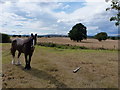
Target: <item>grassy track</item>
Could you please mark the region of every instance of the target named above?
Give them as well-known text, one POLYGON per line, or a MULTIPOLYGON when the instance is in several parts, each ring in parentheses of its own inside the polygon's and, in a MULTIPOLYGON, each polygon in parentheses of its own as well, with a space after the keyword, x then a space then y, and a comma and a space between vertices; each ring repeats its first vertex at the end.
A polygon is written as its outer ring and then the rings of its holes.
POLYGON ((24 55, 21 55, 21 58, 22 66, 11 65, 11 57, 9 49, 10 49, 10 44, 3 44, 2 51, 3 75, 3 87, 16 88, 57 88, 59 87, 64 88, 62 87, 69 88, 114 88, 118 87, 118 61, 118 56, 117 51, 103 50, 79 50, 65 49, 61 49, 46 47, 36 46, 34 54, 32 58, 32 62, 31 63, 32 69, 29 71, 23 70, 25 62, 24 61, 24 55), (79 71, 77 73, 73 73, 72 70, 78 67, 81 67, 79 71))

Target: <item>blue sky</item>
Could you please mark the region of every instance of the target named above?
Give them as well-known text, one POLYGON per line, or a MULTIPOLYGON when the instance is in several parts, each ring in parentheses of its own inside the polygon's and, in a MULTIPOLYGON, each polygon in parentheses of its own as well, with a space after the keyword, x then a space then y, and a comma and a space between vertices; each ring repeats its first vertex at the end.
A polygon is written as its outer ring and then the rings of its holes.
POLYGON ((0 28, 0 32, 10 34, 25 34, 36 33, 40 35, 49 34, 62 34, 67 35, 67 34, 75 24, 79 23, 83 23, 87 28, 87 34, 90 35, 94 35, 100 32, 107 32, 109 36, 110 35, 117 35, 118 33, 118 29, 114 24, 114 22, 110 22, 109 19, 112 16, 117 12, 111 11, 107 11, 106 13, 105 9, 110 6, 110 5, 109 1, 107 4, 104 0, 79 0, 75 1, 75 0, 70 1, 66 0, 61 0, 59 3, 58 0, 54 0, 50 1, 46 0, 17 0, 13 2, 12 0, 1 0, 0 5, 0 14, 0 23, 1 27, 0 28))

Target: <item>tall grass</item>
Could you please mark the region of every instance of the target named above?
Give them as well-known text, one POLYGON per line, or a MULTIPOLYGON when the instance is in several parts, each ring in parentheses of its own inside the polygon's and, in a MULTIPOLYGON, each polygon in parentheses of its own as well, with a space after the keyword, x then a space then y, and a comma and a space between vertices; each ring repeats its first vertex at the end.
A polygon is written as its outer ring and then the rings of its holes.
MULTIPOLYGON (((100 50, 113 50, 111 51, 115 50, 116 51, 115 49, 108 49, 103 47, 95 48, 89 48, 84 46, 80 46, 68 44, 61 44, 48 42, 38 42, 37 45, 40 46, 49 47, 53 47, 63 49, 87 49, 100 50)), ((119 51, 119 50, 120 49, 116 50, 119 51)))
POLYGON ((68 44, 60 44, 52 43, 48 42, 50 43, 44 42, 39 42, 38 45, 48 47, 54 47, 64 49, 90 49, 88 48, 83 46, 79 46, 73 45, 75 46, 68 44))

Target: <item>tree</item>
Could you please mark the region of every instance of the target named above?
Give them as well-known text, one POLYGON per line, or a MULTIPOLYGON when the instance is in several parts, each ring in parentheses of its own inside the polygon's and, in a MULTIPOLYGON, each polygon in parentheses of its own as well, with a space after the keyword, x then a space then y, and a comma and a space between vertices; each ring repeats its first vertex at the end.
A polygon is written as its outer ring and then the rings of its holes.
POLYGON ((72 41, 73 40, 79 42, 79 41, 82 42, 80 41, 87 38, 87 32, 86 27, 81 23, 79 23, 72 27, 72 30, 69 31, 68 35, 72 41))
POLYGON ((112 40, 115 40, 115 37, 111 37, 112 40))
POLYGON ((8 43, 12 40, 10 40, 10 36, 9 35, 0 33, 0 36, 2 36, 2 41, 0 41, 1 44, 1 42, 4 43, 8 43))
POLYGON ((18 37, 21 37, 21 35, 18 35, 18 37))
POLYGON ((100 41, 105 40, 109 37, 108 36, 106 32, 103 32, 99 33, 95 35, 95 39, 98 39, 100 41))
MULTIPOLYGON (((107 8, 106 11, 111 10, 116 10, 118 12, 117 15, 110 18, 110 21, 116 21, 115 24, 117 26, 119 26, 120 24, 120 1, 118 0, 112 0, 111 3, 112 1, 111 6, 112 7, 107 8)), ((106 0, 107 3, 109 0, 106 0)))
POLYGON ((17 37, 17 35, 13 35, 12 37, 17 37))

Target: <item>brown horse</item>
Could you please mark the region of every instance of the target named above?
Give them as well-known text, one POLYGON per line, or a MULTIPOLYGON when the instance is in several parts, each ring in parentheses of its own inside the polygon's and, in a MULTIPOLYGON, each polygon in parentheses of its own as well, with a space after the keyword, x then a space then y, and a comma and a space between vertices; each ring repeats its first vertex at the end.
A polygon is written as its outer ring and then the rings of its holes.
POLYGON ((12 41, 11 49, 11 53, 13 57, 12 64, 15 64, 15 58, 14 60, 15 56, 16 49, 18 52, 18 60, 17 64, 20 65, 21 63, 19 59, 19 58, 22 52, 23 54, 24 52, 25 58, 25 63, 26 61, 25 69, 29 70, 30 68, 31 70, 30 61, 31 63, 31 58, 33 54, 35 47, 34 46, 36 45, 37 39, 37 34, 33 35, 32 33, 31 36, 27 39, 18 38, 12 41))

